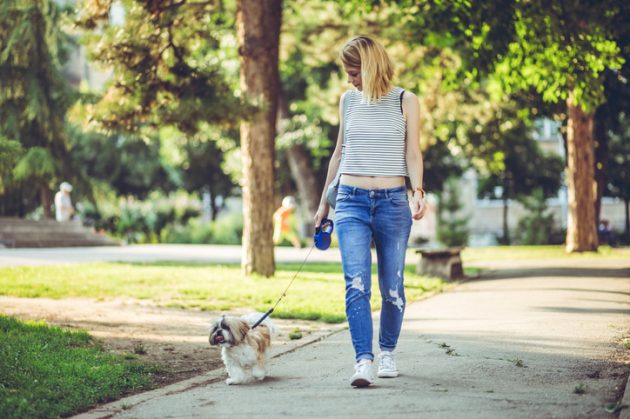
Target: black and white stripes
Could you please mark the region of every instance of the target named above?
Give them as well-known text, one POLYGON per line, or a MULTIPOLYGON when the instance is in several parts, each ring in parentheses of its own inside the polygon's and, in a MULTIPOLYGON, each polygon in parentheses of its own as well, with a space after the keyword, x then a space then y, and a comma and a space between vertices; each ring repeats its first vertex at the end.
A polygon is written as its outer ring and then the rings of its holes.
POLYGON ((392 91, 377 101, 370 103, 365 103, 362 99, 362 93, 358 91, 347 91, 343 100, 350 100, 344 107, 347 111, 344 120, 346 124, 341 174, 347 174, 365 176, 409 176, 405 157, 406 149, 406 125, 401 109, 401 95, 404 90, 396 86, 392 91))

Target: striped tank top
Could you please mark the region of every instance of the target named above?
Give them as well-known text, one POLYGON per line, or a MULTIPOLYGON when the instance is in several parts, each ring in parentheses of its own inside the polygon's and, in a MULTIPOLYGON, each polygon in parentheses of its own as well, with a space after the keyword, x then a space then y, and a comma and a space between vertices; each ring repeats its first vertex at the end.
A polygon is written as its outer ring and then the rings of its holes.
POLYGON ((402 88, 396 87, 376 102, 369 103, 362 103, 362 93, 355 90, 347 91, 344 96, 344 101, 350 101, 341 107, 347 111, 344 120, 346 125, 344 138, 340 173, 344 174, 364 176, 408 176, 408 170, 406 162, 406 125, 401 108, 401 100, 402 88))

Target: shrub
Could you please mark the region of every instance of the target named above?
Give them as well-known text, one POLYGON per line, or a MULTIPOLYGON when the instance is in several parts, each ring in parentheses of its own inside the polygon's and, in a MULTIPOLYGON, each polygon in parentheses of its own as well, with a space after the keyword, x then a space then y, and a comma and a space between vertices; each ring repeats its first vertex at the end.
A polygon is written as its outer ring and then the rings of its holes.
POLYGON ((562 233, 556 226, 553 214, 547 213, 548 209, 543 193, 542 189, 537 189, 529 196, 520 198, 520 201, 529 213, 519 220, 515 234, 515 238, 518 243, 528 245, 557 244, 561 244, 564 237, 562 233))
POLYGON ((160 236, 160 241, 164 243, 182 243, 205 244, 241 244, 243 225, 242 213, 232 213, 218 218, 213 222, 208 222, 204 221, 200 218, 190 219, 185 225, 177 224, 170 225, 163 229, 160 236))

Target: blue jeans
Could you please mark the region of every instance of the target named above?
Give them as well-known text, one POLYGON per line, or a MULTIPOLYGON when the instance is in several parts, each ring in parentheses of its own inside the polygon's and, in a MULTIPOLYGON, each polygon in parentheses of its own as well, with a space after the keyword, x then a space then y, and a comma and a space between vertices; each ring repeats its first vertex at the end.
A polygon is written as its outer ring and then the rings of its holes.
POLYGON ((370 303, 371 291, 371 242, 375 242, 378 264, 378 272, 379 286, 382 302, 380 322, 379 345, 381 350, 393 350, 396 346, 400 332, 405 308, 404 277, 406 249, 412 222, 408 199, 405 187, 369 190, 340 184, 337 198, 335 216, 336 231, 338 236, 345 282, 346 298, 346 313, 357 361, 363 359, 373 359, 372 345, 373 329, 370 303))

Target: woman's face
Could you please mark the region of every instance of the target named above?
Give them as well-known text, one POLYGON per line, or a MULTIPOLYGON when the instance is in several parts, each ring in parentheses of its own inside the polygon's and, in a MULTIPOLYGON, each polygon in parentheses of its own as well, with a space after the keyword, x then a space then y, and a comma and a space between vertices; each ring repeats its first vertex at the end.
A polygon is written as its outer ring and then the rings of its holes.
POLYGON ((347 81, 360 91, 362 91, 361 68, 359 67, 352 67, 344 65, 344 69, 348 76, 347 81))

